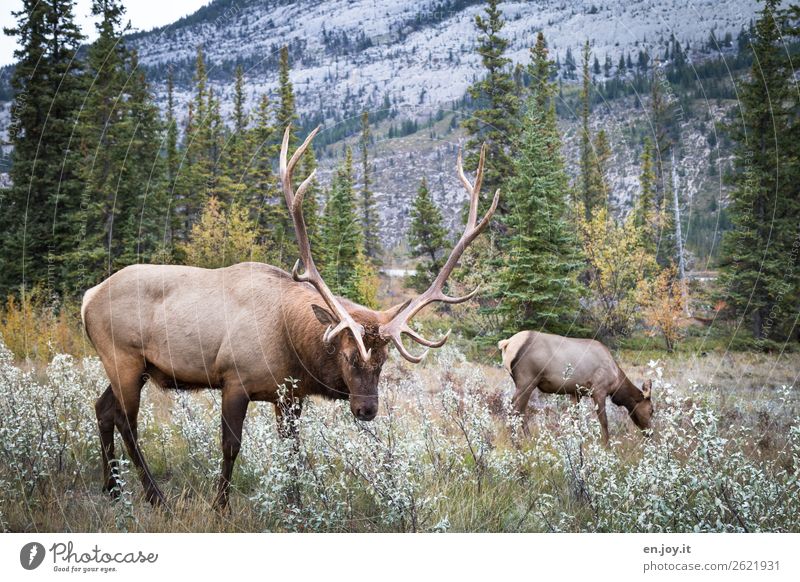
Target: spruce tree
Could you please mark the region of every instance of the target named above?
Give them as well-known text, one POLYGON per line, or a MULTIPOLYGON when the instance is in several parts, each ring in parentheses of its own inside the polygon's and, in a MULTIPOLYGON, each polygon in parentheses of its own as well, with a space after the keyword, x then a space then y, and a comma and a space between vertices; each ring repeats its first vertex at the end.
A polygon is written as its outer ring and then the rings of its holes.
POLYGON ((288 124, 292 124, 292 129, 290 133, 289 148, 289 155, 291 155, 297 143, 296 130, 295 124, 298 119, 295 108, 295 100, 293 90, 293 86, 290 79, 290 69, 288 47, 284 46, 280 48, 279 63, 279 93, 280 99, 279 106, 276 117, 276 125, 280 131, 281 139, 288 124))
POLYGON ((611 151, 606 132, 601 129, 597 134, 592 145, 592 158, 590 161, 589 181, 592 204, 592 209, 608 206, 608 201, 610 192, 610 188, 607 177, 608 166, 610 162, 611 155, 611 151))
POLYGON ((413 277, 412 284, 418 291, 424 291, 438 274, 444 263, 443 253, 446 245, 447 231, 443 224, 443 217, 441 211, 430 195, 426 179, 423 177, 413 202, 410 214, 411 224, 408 234, 408 240, 412 258, 425 258, 417 267, 417 274, 413 277))
POLYGON ((655 253, 658 233, 656 221, 655 196, 654 190, 656 178, 653 161, 653 144, 649 138, 645 138, 644 146, 641 158, 640 190, 633 209, 634 215, 633 222, 634 226, 640 229, 644 238, 643 242, 648 252, 655 253))
POLYGON ((119 198, 126 201, 120 226, 119 252, 114 256, 113 270, 132 264, 151 261, 162 262, 171 260, 170 210, 166 163, 161 151, 161 145, 164 139, 164 129, 158 108, 155 104, 143 70, 139 67, 137 54, 133 51, 130 56, 126 119, 123 121, 126 140, 125 154, 119 167, 119 198))
POLYGON ((598 202, 592 188, 592 156, 591 137, 589 125, 590 107, 590 82, 589 67, 590 49, 588 39, 583 47, 583 58, 581 106, 580 176, 581 200, 583 204, 585 215, 587 219, 592 215, 592 209, 598 202))
MULTIPOLYGON (((476 169, 481 146, 485 142, 488 147, 486 158, 483 190, 493 194, 512 174, 511 152, 518 136, 518 123, 519 101, 516 92, 516 88, 509 65, 511 61, 504 55, 509 41, 500 35, 505 23, 499 6, 499 0, 488 0, 484 15, 476 15, 475 22, 480 34, 477 50, 486 74, 468 89, 469 95, 478 105, 476 111, 462 123, 471 137, 466 148, 465 169, 476 169)), ((498 214, 506 214, 507 204, 501 199, 498 214)), ((488 205, 488 200, 482 206, 488 205)))
POLYGON ((248 131, 249 115, 245 106, 246 99, 244 73, 242 66, 238 65, 235 71, 234 94, 230 136, 226 144, 225 171, 227 177, 231 180, 234 191, 234 202, 243 207, 250 205, 254 200, 254 192, 250 183, 246 180, 248 167, 250 160, 252 145, 248 131))
POLYGON ((363 299, 359 290, 359 274, 356 270, 364 259, 363 240, 360 223, 356 210, 356 199, 354 187, 352 151, 348 145, 342 166, 336 171, 324 213, 321 236, 322 242, 319 254, 321 259, 321 272, 327 284, 335 294, 343 295, 358 303, 363 299))
MULTIPOLYGON (((561 151, 561 143, 556 123, 554 95, 556 87, 546 78, 539 78, 528 101, 518 155, 514 160, 514 176, 509 182, 506 195, 509 203, 510 214, 504 219, 509 231, 509 253, 507 265, 500 274, 499 297, 501 301, 498 310, 503 318, 504 332, 515 333, 521 329, 542 329, 558 333, 569 333, 577 312, 578 288, 576 278, 580 268, 577 237, 568 221, 568 179, 561 151)), ((551 67, 542 35, 538 40, 533 54, 535 70, 551 67)))
POLYGON ((173 204, 180 209, 179 222, 180 239, 186 238, 189 234, 192 224, 198 219, 207 199, 208 186, 213 183, 213 162, 211 155, 209 101, 205 63, 202 46, 198 45, 196 53, 194 83, 194 95, 189 104, 187 118, 183 134, 183 161, 176 176, 173 191, 173 204))
POLYGON ((87 75, 91 82, 88 88, 79 128, 82 157, 83 203, 75 214, 75 219, 81 226, 81 235, 71 251, 67 254, 68 272, 67 279, 74 286, 73 293, 95 284, 122 266, 147 259, 158 244, 159 238, 153 212, 164 215, 165 196, 163 178, 164 167, 160 152, 161 130, 158 112, 153 103, 135 54, 128 50, 122 39, 123 30, 121 24, 125 9, 116 0, 94 0, 91 13, 100 19, 97 24, 98 38, 87 50, 87 75))
POLYGON ((379 234, 379 217, 371 187, 371 170, 368 150, 371 138, 368 112, 364 111, 361 116, 361 134, 359 142, 359 146, 361 157, 362 174, 361 205, 362 231, 364 235, 364 243, 365 253, 374 264, 378 264, 380 260, 381 248, 379 234))
POLYGON ((247 181, 253 189, 256 197, 255 216, 261 243, 267 250, 267 260, 277 265, 282 265, 293 259, 287 256, 285 262, 281 254, 285 241, 286 233, 285 229, 288 224, 288 213, 273 165, 279 153, 277 144, 279 129, 274 125, 272 107, 267 95, 263 93, 254 112, 255 122, 249 133, 249 138, 252 161, 249 167, 247 181))
POLYGON ((30 287, 38 283, 46 284, 53 291, 60 291, 60 283, 67 271, 65 256, 74 246, 80 234, 80 226, 71 220, 80 209, 81 201, 80 158, 75 137, 75 127, 84 95, 85 80, 76 54, 83 37, 74 20, 72 2, 65 0, 40 1, 24 0, 21 9, 13 14, 17 21, 16 27, 3 29, 6 35, 15 36, 20 47, 14 54, 17 60, 11 80, 15 96, 11 114, 12 124, 8 134, 13 148, 11 174, 12 186, 0 202, 0 245, 4 249, 0 261, 0 293, 6 294, 23 286, 30 287))
POLYGON ((749 77, 739 83, 738 94, 741 112, 736 121, 727 127, 735 143, 735 184, 728 210, 734 227, 724 235, 720 279, 724 293, 722 297, 732 314, 748 323, 753 337, 760 342, 769 338, 783 340, 791 333, 796 321, 799 280, 796 249, 791 253, 797 234, 797 203, 796 184, 791 181, 796 175, 796 144, 790 143, 793 136, 790 124, 795 117, 796 99, 788 88, 795 83, 790 64, 783 53, 783 41, 776 14, 780 4, 777 0, 766 0, 752 36, 750 48, 754 57, 749 77))

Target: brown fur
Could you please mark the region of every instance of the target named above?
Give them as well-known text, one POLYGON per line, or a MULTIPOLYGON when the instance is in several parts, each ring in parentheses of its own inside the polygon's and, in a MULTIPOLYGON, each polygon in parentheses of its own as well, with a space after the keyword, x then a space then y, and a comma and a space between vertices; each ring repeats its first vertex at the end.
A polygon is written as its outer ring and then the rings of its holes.
POLYGON ((570 395, 576 404, 583 395, 591 395, 596 407, 604 442, 608 442, 608 428, 605 408, 607 396, 617 405, 625 407, 635 424, 644 431, 650 428, 653 409, 650 397, 650 381, 645 382, 642 392, 631 382, 614 360, 608 349, 596 340, 571 338, 532 331, 523 331, 497 344, 502 353, 504 365, 511 375, 517 388, 512 400, 514 411, 518 414, 523 415, 534 389, 547 393, 570 395))
POLYGON ((361 420, 371 420, 377 412, 378 398, 377 386, 382 366, 388 355, 388 341, 378 336, 378 326, 391 320, 402 306, 385 311, 373 311, 344 299, 339 299, 351 316, 365 328, 364 342, 373 354, 366 365, 359 357, 355 342, 349 333, 339 334, 327 345, 322 342, 323 333, 332 318, 316 290, 310 284, 295 282, 287 272, 261 263, 244 263, 221 269, 211 270, 184 266, 138 265, 123 269, 86 293, 82 307, 83 324, 111 382, 96 404, 105 476, 105 489, 114 490, 115 483, 111 471, 114 461, 113 427, 117 427, 139 473, 149 502, 164 503, 164 496, 156 484, 138 447, 137 420, 141 389, 148 379, 164 388, 185 389, 214 388, 222 391, 222 439, 223 459, 217 505, 226 506, 233 465, 240 448, 243 421, 250 401, 272 401, 279 415, 278 391, 289 377, 299 381, 293 396, 300 401, 312 394, 338 399, 349 399, 352 411, 361 420))

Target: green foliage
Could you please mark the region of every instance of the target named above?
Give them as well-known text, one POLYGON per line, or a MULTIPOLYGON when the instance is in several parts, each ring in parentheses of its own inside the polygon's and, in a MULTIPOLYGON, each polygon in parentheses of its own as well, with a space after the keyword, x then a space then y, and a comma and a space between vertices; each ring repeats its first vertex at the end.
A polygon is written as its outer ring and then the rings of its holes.
MULTIPOLYGON (((499 0, 488 0, 484 15, 476 15, 475 22, 480 34, 477 50, 486 74, 467 90, 478 107, 462 124, 471 137, 467 145, 466 168, 473 169, 477 167, 479 151, 484 142, 488 147, 484 182, 484 190, 493 194, 510 177, 512 170, 511 151, 519 132, 518 122, 519 102, 514 81, 509 67, 510 59, 504 56, 509 42, 500 35, 505 23, 499 6, 499 0)), ((501 202, 499 213, 504 214, 508 206, 501 202)))
POLYGON ((31 286, 40 282, 59 292, 62 277, 70 275, 66 256, 78 242, 79 226, 69 219, 80 206, 82 184, 80 156, 73 134, 86 86, 81 60, 75 58, 83 37, 75 23, 72 2, 68 0, 37 1, 25 0, 21 9, 13 14, 17 21, 16 26, 5 30, 21 47, 14 52, 17 61, 11 82, 15 97, 11 113, 12 125, 8 131, 13 150, 10 176, 14 186, 2 195, 0 219, 0 292, 3 296, 20 285, 31 286))
POLYGON ((212 196, 207 202, 198 221, 193 225, 188 242, 183 245, 182 251, 186 259, 186 264, 206 268, 219 268, 250 260, 259 261, 264 259, 264 251, 257 242, 257 235, 255 227, 249 216, 247 209, 233 203, 228 210, 224 210, 217 198, 212 196))
POLYGON ((432 282, 442 268, 444 259, 443 255, 446 245, 447 231, 443 225, 443 219, 441 211, 431 197, 426 180, 423 176, 413 202, 410 214, 411 224, 408 234, 408 240, 411 251, 411 256, 415 258, 425 258, 417 266, 417 272, 411 282, 413 287, 419 291, 424 291, 432 282))
MULTIPOLYGON (((508 260, 500 274, 498 312, 503 316, 503 332, 512 334, 523 329, 534 329, 560 333, 571 332, 578 314, 578 289, 576 278, 581 266, 577 236, 568 220, 568 182, 552 100, 556 88, 545 75, 536 79, 528 104, 517 156, 514 160, 513 176, 508 183, 506 196, 510 212, 503 222, 508 230, 508 260)), ((546 70, 549 61, 542 36, 534 54, 534 69, 546 70)))
POLYGON ((365 265, 369 262, 365 256, 361 222, 356 211, 356 201, 354 186, 352 151, 348 146, 343 164, 336 172, 322 219, 321 240, 321 248, 319 254, 320 270, 326 283, 335 294, 342 295, 358 303, 376 303, 374 289, 378 284, 373 278, 374 272, 365 265), (364 279, 373 279, 372 285, 366 284, 364 279))
POLYGON ((585 307, 586 317, 598 335, 614 337, 629 334, 635 323, 638 305, 636 291, 640 281, 654 276, 658 270, 654 255, 645 243, 641 228, 636 226, 632 215, 623 222, 617 222, 610 215, 607 208, 600 208, 588 220, 580 218, 579 223, 587 266, 586 280, 590 294, 585 307))
POLYGON ((749 46, 755 57, 750 77, 738 83, 741 115, 727 127, 736 144, 734 188, 728 210, 734 228, 724 236, 721 281, 723 288, 721 299, 726 302, 730 312, 742 322, 748 322, 755 340, 784 339, 797 333, 796 320, 797 302, 800 297, 800 270, 798 266, 798 238, 797 227, 800 215, 797 193, 798 126, 796 119, 798 104, 792 67, 785 55, 779 21, 775 16, 780 4, 775 0, 766 0, 749 46))
POLYGON ((368 111, 364 111, 361 116, 361 134, 359 142, 359 148, 361 155, 362 174, 361 205, 362 230, 364 235, 364 245, 365 253, 373 263, 378 264, 382 250, 379 237, 379 217, 371 187, 371 167, 369 161, 368 150, 371 140, 370 124, 368 111))

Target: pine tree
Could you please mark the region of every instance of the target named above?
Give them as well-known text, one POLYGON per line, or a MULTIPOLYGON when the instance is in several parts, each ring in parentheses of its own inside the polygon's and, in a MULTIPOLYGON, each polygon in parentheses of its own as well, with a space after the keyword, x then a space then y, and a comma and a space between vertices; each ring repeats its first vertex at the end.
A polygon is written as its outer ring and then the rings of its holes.
POLYGON ((766 0, 751 39, 751 47, 754 57, 750 76, 739 83, 738 95, 741 108, 741 121, 727 127, 735 143, 735 185, 728 210, 734 227, 724 235, 721 281, 725 293, 722 298, 735 316, 749 322, 753 337, 760 341, 770 338, 782 340, 793 331, 800 278, 798 274, 796 248, 793 255, 791 251, 797 235, 797 212, 796 185, 791 182, 796 173, 796 144, 791 142, 793 134, 789 124, 795 117, 796 99, 788 89, 795 84, 792 70, 783 53, 783 41, 776 16, 779 0, 766 0))
POLYGON ((361 155, 362 177, 361 200, 362 230, 364 237, 364 243, 365 253, 374 264, 380 264, 381 246, 379 236, 379 218, 373 194, 371 190, 371 170, 368 153, 371 137, 368 111, 363 111, 361 118, 361 133, 359 145, 361 155))
POLYGON ((650 139, 646 137, 641 159, 640 190, 634 206, 634 223, 636 227, 643 229, 649 245, 655 250, 655 197, 654 190, 656 178, 653 163, 653 145, 650 139))
MULTIPOLYGON (((485 142, 488 147, 485 166, 484 191, 493 193, 510 177, 512 169, 511 151, 519 133, 517 120, 519 109, 519 102, 514 81, 509 68, 510 59, 504 56, 509 42, 500 34, 505 23, 498 5, 500 0, 488 0, 484 15, 476 15, 475 23, 481 34, 477 50, 486 73, 484 77, 469 88, 469 94, 478 104, 478 109, 463 122, 463 126, 471 136, 466 148, 468 153, 465 160, 465 169, 476 169, 481 146, 485 142)), ((506 214, 507 206, 502 198, 498 214, 506 214)))
POLYGON ((606 132, 601 129, 595 137, 594 142, 592 147, 593 153, 590 163, 589 183, 590 187, 592 209, 608 206, 610 190, 607 177, 607 173, 611 155, 611 151, 606 132))
POLYGON ((172 68, 170 68, 167 79, 167 117, 166 121, 167 129, 166 152, 166 167, 167 175, 170 191, 174 188, 174 182, 178 173, 179 160, 178 143, 178 131, 177 120, 175 114, 174 91, 174 78, 172 68))
MULTIPOLYGON (((568 179, 561 153, 561 143, 555 118, 554 85, 543 75, 537 81, 528 103, 518 155, 514 160, 514 173, 507 190, 510 212, 505 221, 510 235, 508 264, 501 272, 499 289, 501 302, 498 309, 503 318, 504 332, 515 333, 521 329, 543 329, 559 333, 569 333, 577 312, 578 287, 576 280, 580 267, 577 238, 568 220, 568 179)), ((533 68, 543 70, 551 66, 541 33, 535 49, 533 68)))
POLYGON ((283 257, 281 253, 285 244, 286 230, 289 220, 286 204, 273 168, 273 163, 279 153, 277 142, 279 131, 273 123, 272 107, 267 94, 262 94, 255 112, 255 122, 249 133, 249 138, 252 160, 248 173, 248 182, 256 195, 255 214, 254 219, 261 237, 261 242, 267 250, 267 261, 279 265, 283 265, 292 260, 292 257, 283 257))
POLYGON ((87 92, 78 132, 81 143, 82 161, 83 201, 74 219, 81 224, 82 232, 78 242, 67 255, 68 273, 65 278, 74 286, 75 293, 95 284, 115 270, 132 263, 145 261, 165 243, 163 218, 168 216, 164 177, 165 168, 160 149, 162 137, 161 121, 135 53, 128 50, 123 41, 121 24, 124 8, 116 0, 94 0, 91 12, 100 19, 97 25, 98 37, 87 52, 87 74, 92 80, 87 92))
POLYGON ((659 265, 665 267, 673 261, 676 254, 674 237, 672 232, 671 193, 671 169, 668 163, 674 144, 674 139, 670 132, 670 121, 672 106, 669 100, 663 93, 662 82, 657 73, 657 67, 653 67, 653 76, 651 86, 651 116, 654 135, 653 145, 655 178, 655 210, 656 226, 658 230, 657 241, 657 257, 659 265))
POLYGON ((171 246, 170 229, 171 223, 168 184, 166 172, 166 160, 162 157, 161 147, 164 137, 163 125, 158 108, 155 104, 143 70, 138 66, 138 55, 134 52, 130 55, 127 110, 125 119, 126 151, 120 169, 119 187, 121 196, 128 202, 123 211, 124 219, 121 223, 120 253, 116 256, 112 270, 136 263, 152 261, 162 262, 171 260, 171 246))
POLYGON ((67 269, 64 257, 80 237, 80 225, 71 221, 81 204, 80 158, 74 135, 75 126, 84 94, 85 80, 76 54, 83 37, 75 23, 70 0, 54 0, 47 2, 24 0, 21 9, 12 15, 17 19, 17 26, 5 30, 6 34, 16 37, 20 47, 14 54, 17 60, 11 81, 15 93, 9 135, 13 148, 11 174, 12 186, 0 203, 0 245, 4 249, 0 261, 0 290, 3 294, 39 283, 45 283, 51 291, 58 291, 67 269))
POLYGON ((367 261, 363 251, 363 238, 357 213, 354 186, 352 150, 347 146, 344 163, 336 172, 323 216, 320 256, 321 272, 326 282, 333 292, 357 302, 363 302, 369 300, 362 288, 361 281, 365 276, 364 265, 367 261))
POLYGON ((592 215, 592 210, 599 201, 592 189, 592 167, 593 161, 592 156, 591 137, 589 125, 590 107, 590 82, 589 67, 590 49, 588 40, 584 44, 583 53, 582 88, 581 97, 581 129, 580 172, 581 200, 583 204, 585 215, 587 219, 592 215))
POLYGON ((429 286, 442 268, 444 259, 443 254, 446 245, 447 231, 443 224, 443 217, 441 211, 430 195, 426 179, 423 177, 412 205, 410 214, 411 224, 408 234, 408 240, 411 251, 411 256, 415 258, 423 257, 425 260, 417 266, 417 272, 412 281, 413 286, 421 292, 429 286))
POLYGON ((234 201, 241 206, 246 207, 254 201, 254 191, 246 179, 252 146, 248 133, 249 115, 245 107, 245 89, 244 72, 242 66, 238 64, 235 73, 233 108, 231 121, 232 125, 230 137, 226 145, 226 154, 225 173, 232 183, 234 201))
POLYGON ((208 188, 213 182, 213 162, 211 155, 209 101, 209 96, 203 51, 201 45, 197 47, 194 80, 194 96, 190 102, 183 134, 183 161, 176 176, 173 191, 173 204, 180 209, 179 222, 180 239, 188 236, 192 225, 199 217, 208 197, 208 188))
POLYGON ((290 79, 290 71, 288 47, 284 46, 280 49, 279 64, 279 88, 280 102, 277 114, 276 125, 279 129, 281 138, 287 125, 292 124, 293 128, 290 133, 289 148, 289 156, 293 151, 297 142, 295 127, 297 119, 293 89, 293 86, 290 79))

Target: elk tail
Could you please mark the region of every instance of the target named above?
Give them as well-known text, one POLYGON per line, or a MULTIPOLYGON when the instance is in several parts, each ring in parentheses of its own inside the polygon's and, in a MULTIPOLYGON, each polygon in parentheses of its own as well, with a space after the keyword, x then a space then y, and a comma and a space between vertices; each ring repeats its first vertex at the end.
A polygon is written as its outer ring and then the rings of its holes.
POLYGON ((498 342, 497 347, 502 351, 504 351, 508 345, 509 341, 510 340, 505 339, 498 342))

